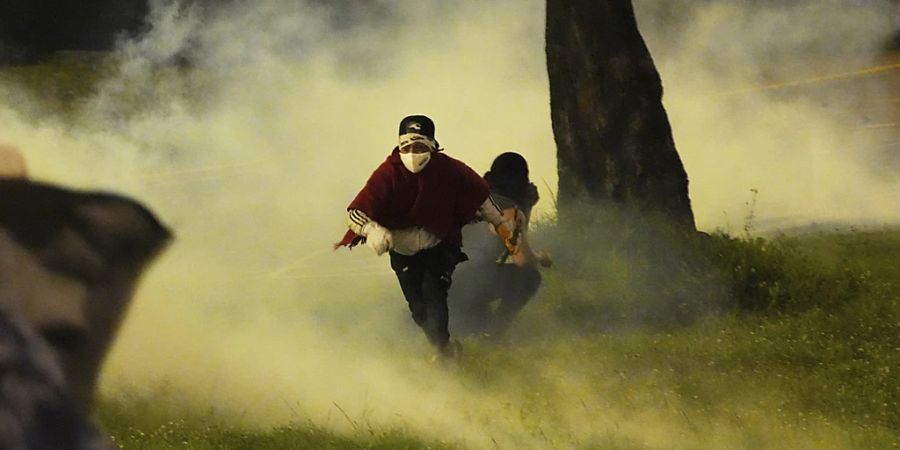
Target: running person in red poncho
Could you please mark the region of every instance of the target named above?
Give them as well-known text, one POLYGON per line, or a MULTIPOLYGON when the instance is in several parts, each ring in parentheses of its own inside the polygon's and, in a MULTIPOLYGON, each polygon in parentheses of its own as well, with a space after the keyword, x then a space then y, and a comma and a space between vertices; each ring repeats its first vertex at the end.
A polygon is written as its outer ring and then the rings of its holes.
POLYGON ((511 240, 513 223, 506 221, 490 196, 490 190, 485 180, 465 164, 443 153, 434 137, 435 126, 427 116, 415 115, 402 119, 399 129, 399 144, 374 172, 349 206, 349 230, 339 244, 352 247, 363 241, 379 255, 389 251, 392 268, 396 274, 415 323, 420 326, 441 357, 457 357, 460 350, 458 342, 451 343, 449 334, 447 296, 455 266, 467 258, 461 251, 462 241, 461 227, 478 219, 491 223, 511 253, 517 253, 517 247, 511 240))

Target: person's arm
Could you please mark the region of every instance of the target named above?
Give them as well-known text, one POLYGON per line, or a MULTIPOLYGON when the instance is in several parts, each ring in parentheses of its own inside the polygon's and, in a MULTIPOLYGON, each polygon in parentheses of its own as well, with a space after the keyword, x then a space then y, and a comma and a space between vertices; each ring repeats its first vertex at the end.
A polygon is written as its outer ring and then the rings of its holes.
POLYGON ((358 209, 348 209, 348 225, 349 229, 358 235, 364 237, 367 245, 379 256, 393 248, 393 236, 391 231, 372 220, 362 211, 358 209))
POLYGON ((532 267, 536 265, 538 261, 538 256, 532 250, 527 240, 528 219, 522 211, 517 208, 508 208, 503 211, 504 217, 511 221, 515 221, 518 237, 517 242, 518 252, 511 255, 511 260, 516 266, 523 267, 532 267))
POLYGON ((519 267, 535 267, 539 265, 543 267, 552 267, 552 260, 549 254, 544 251, 535 251, 530 245, 528 234, 529 219, 522 210, 515 208, 508 208, 503 210, 504 217, 511 221, 515 217, 516 228, 518 236, 517 245, 518 249, 518 253, 512 254, 510 259, 512 263, 519 267))
POLYGON ((390 194, 391 185, 390 168, 389 164, 386 160, 368 179, 365 186, 356 197, 348 208, 348 228, 355 234, 364 238, 367 245, 375 251, 378 256, 393 248, 393 237, 390 231, 371 218, 370 215, 377 217, 377 213, 384 209, 390 194))
POLYGON ((502 241, 511 255, 515 255, 519 251, 517 242, 514 242, 513 238, 516 225, 514 218, 506 218, 494 201, 492 197, 489 195, 479 208, 477 215, 493 226, 495 231, 502 241))
POLYGON ((348 209, 348 228, 355 233, 360 236, 366 237, 368 233, 367 227, 372 221, 362 210, 356 209, 348 209))
POLYGON ((494 201, 492 197, 489 194, 488 196, 478 209, 476 216, 496 227, 504 223, 506 220, 503 213, 494 201))

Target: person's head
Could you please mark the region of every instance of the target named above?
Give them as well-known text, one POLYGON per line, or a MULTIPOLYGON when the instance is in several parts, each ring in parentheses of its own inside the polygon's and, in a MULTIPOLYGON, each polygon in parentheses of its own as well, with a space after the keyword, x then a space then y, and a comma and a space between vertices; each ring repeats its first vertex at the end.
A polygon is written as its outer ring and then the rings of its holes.
POLYGON ((421 115, 413 115, 405 117, 400 123, 398 148, 401 160, 406 168, 411 172, 417 173, 424 169, 430 160, 431 154, 439 148, 434 136, 435 128, 433 121, 428 117, 421 115))
POLYGON ((25 161, 20 151, 14 146, 7 144, 0 143, 0 177, 17 178, 25 178, 27 175, 27 171, 25 161))
POLYGON ((485 178, 492 184, 496 183, 514 186, 524 186, 528 184, 529 171, 527 163, 524 157, 517 153, 513 152, 506 152, 496 157, 492 164, 489 172, 485 174, 485 178))
POLYGON ((171 231, 148 209, 134 199, 97 192, 81 192, 20 179, 0 178, 0 315, 15 316, 40 335, 53 350, 62 367, 69 390, 84 410, 89 410, 100 369, 128 307, 134 291, 144 270, 163 250, 172 238, 171 231))
POLYGON ((505 152, 494 159, 490 170, 484 176, 492 191, 513 199, 523 208, 529 208, 537 202, 538 198, 536 189, 530 181, 528 165, 524 157, 514 152, 505 152))

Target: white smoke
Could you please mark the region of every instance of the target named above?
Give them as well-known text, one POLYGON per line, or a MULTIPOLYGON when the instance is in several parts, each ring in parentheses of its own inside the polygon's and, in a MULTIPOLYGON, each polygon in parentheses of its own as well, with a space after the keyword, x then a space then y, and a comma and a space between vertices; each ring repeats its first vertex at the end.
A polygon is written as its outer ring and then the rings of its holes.
MULTIPOLYGON (((604 432, 659 446, 685 427, 645 408, 639 415, 607 403, 604 408, 568 402, 592 383, 559 375, 570 371, 548 361, 539 378, 558 382, 560 417, 523 416, 528 403, 485 390, 425 363, 428 344, 406 315, 405 304, 386 261, 365 249, 331 251, 345 229, 345 206, 396 142, 398 121, 407 114, 427 114, 437 122, 437 138, 448 153, 483 173, 497 154, 513 150, 527 157, 542 197, 538 212, 551 211, 556 172, 543 44, 544 2, 536 0, 508 0, 494 3, 415 1, 366 3, 368 15, 355 14, 352 4, 269 0, 207 9, 165 4, 153 12, 154 29, 141 40, 122 44, 110 73, 72 116, 41 110, 41 103, 21 93, 0 104, 0 139, 21 147, 35 178, 76 186, 109 189, 140 197, 176 230, 177 241, 146 279, 104 374, 104 393, 149 389, 166 382, 185 394, 185 400, 261 426, 306 419, 341 431, 351 427, 342 414, 374 425, 407 429, 437 441, 448 435, 476 447, 539 448, 551 442, 578 442, 604 432)), ((893 24, 883 14, 887 4, 872 2, 848 11, 812 1, 786 8, 710 4, 687 10, 690 17, 674 36, 648 24, 674 24, 661 13, 663 2, 637 2, 639 21, 661 71, 677 145, 688 172, 695 215, 702 229, 740 225, 753 189, 760 191, 755 216, 768 221, 873 220, 897 222, 896 181, 873 178, 872 136, 857 137, 856 121, 839 118, 856 93, 843 91, 836 111, 824 111, 814 98, 754 89, 759 86, 833 72, 815 62, 791 69, 789 56, 820 41, 822 29, 834 33, 843 53, 860 55, 860 68, 877 64, 876 43, 893 24)))
POLYGON ((898 8, 887 1, 854 2, 842 0, 814 2, 710 2, 680 11, 683 28, 671 33, 653 33, 660 21, 662 2, 638 2, 638 13, 646 18, 644 32, 650 47, 664 50, 654 54, 666 89, 665 104, 672 122, 677 146, 690 178, 690 191, 699 228, 723 228, 738 231, 752 211, 760 228, 776 228, 823 222, 864 225, 896 224, 900 219, 897 194, 900 183, 894 172, 882 170, 886 165, 896 167, 896 105, 886 101, 900 72, 897 58, 886 55, 883 48, 898 25, 898 8))

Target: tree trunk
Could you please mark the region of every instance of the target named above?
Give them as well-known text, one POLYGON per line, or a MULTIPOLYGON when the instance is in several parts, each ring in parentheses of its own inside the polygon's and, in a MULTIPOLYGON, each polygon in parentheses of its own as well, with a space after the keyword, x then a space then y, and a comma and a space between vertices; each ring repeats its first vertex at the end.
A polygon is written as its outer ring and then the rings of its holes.
POLYGON ((675 147, 670 125, 662 103, 662 82, 639 31, 630 0, 547 0, 546 49, 550 89, 552 124, 557 147, 559 180, 558 203, 560 222, 574 218, 583 206, 617 205, 622 210, 645 215, 661 213, 678 226, 695 230, 694 219, 689 200, 687 175, 675 147))

